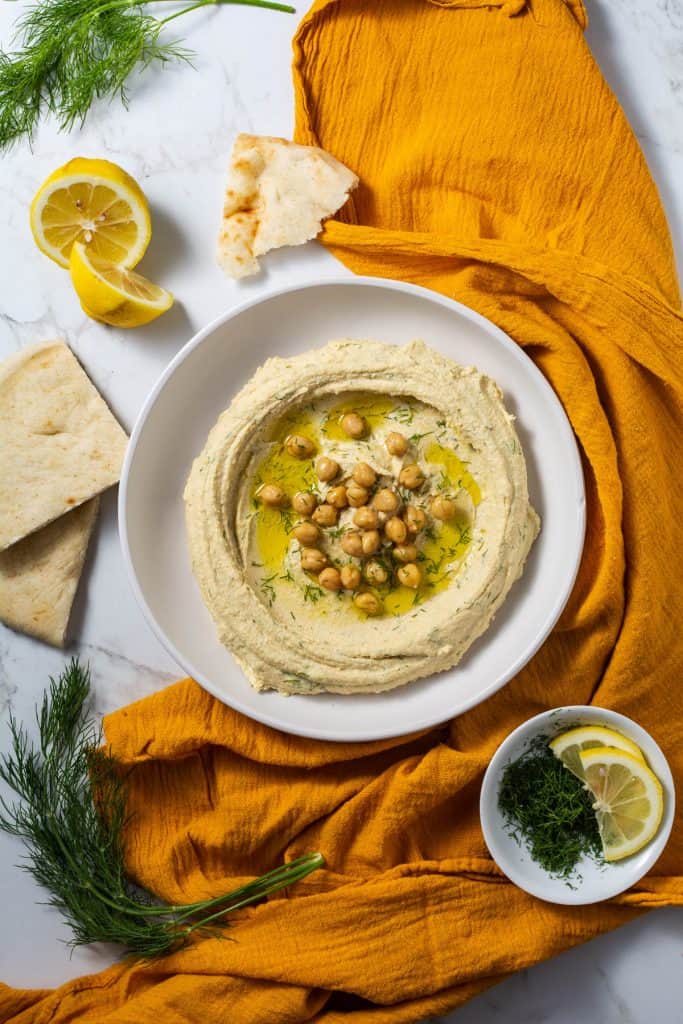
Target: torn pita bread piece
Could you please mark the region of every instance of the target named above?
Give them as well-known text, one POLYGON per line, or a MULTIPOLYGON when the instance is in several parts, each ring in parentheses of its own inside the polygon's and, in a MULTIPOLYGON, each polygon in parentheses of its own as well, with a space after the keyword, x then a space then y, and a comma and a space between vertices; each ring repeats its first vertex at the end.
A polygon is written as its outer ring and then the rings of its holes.
POLYGON ((127 436, 67 345, 60 341, 49 341, 20 350, 0 365, 0 551, 96 496, 119 480, 127 440, 127 436))
POLYGON ((13 629, 37 638, 58 647, 64 646, 68 622, 90 539, 95 524, 100 498, 94 498, 18 542, 0 553, 0 620, 13 629))
POLYGON ((331 216, 343 205, 359 180, 355 174, 322 149, 295 144, 285 139, 239 134, 234 144, 225 195, 222 226, 219 238, 218 261, 228 276, 239 278, 256 273, 259 269, 258 257, 275 248, 302 244, 318 235, 322 227, 322 221, 331 216))

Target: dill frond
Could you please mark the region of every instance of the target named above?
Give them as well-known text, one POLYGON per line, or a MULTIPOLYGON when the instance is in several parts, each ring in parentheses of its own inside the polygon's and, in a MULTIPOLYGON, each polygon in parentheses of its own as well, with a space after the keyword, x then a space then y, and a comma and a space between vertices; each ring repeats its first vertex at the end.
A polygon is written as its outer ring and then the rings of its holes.
POLYGON ((90 672, 74 658, 57 680, 52 679, 37 714, 38 742, 33 744, 24 728, 10 715, 10 751, 0 758, 0 776, 17 798, 0 798, 0 829, 23 840, 28 853, 24 866, 49 894, 49 902, 61 912, 73 932, 72 946, 102 941, 121 945, 141 959, 161 955, 184 944, 194 932, 206 933, 224 925, 226 914, 255 902, 302 879, 325 862, 321 854, 306 854, 225 895, 191 904, 168 906, 133 883, 124 872, 125 836, 130 819, 126 809, 126 778, 117 762, 102 747, 102 731, 88 718, 87 703, 90 690, 90 672))
POLYGON ((42 0, 27 10, 18 22, 14 42, 16 49, 8 53, 0 51, 0 148, 8 147, 22 138, 32 138, 40 118, 46 113, 54 115, 61 130, 68 131, 77 123, 82 123, 95 100, 119 98, 127 105, 126 83, 132 72, 156 63, 163 65, 173 61, 191 62, 192 54, 175 41, 165 41, 160 37, 167 22, 199 8, 215 4, 236 4, 292 12, 294 7, 265 0, 200 0, 160 20, 145 12, 145 7, 160 0, 42 0))

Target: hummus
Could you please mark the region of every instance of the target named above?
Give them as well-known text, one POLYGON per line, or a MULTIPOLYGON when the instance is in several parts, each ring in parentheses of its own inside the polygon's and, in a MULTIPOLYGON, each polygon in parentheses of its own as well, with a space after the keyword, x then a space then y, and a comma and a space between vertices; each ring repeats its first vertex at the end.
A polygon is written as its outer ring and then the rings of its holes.
POLYGON ((290 359, 271 358, 255 374, 220 417, 190 472, 185 491, 188 538, 194 574, 220 636, 257 690, 275 689, 285 693, 368 693, 387 690, 454 666, 489 625, 522 569, 539 527, 539 518, 529 503, 525 457, 498 385, 472 368, 462 367, 417 341, 401 347, 368 341, 340 340, 290 359))

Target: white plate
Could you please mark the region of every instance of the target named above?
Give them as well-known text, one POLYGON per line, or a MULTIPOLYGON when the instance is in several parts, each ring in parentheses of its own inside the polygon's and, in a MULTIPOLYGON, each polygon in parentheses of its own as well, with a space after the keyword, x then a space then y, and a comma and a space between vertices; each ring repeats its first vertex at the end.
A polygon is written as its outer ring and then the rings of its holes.
POLYGON ((508 336, 477 313, 436 293, 409 284, 359 277, 290 287, 246 303, 226 313, 197 334, 173 359, 146 401, 134 429, 124 465, 119 500, 119 522, 124 557, 135 593, 153 630, 182 668, 216 697, 249 716, 287 732, 321 739, 357 741, 402 735, 440 723, 476 705, 499 689, 525 665, 551 631, 569 596, 579 564, 584 534, 585 504, 581 466, 573 434, 558 399, 536 366, 508 336), (542 528, 520 581, 516 583, 493 624, 455 669, 384 694, 360 696, 321 695, 284 697, 274 692, 257 694, 249 685, 229 653, 217 642, 214 624, 203 603, 191 572, 185 535, 182 493, 192 460, 198 455, 215 420, 254 371, 271 355, 293 355, 339 337, 368 338, 402 344, 419 337, 444 354, 465 365, 473 365, 496 380, 504 390, 506 405, 515 415, 528 466, 530 499, 542 518, 542 528))
POLYGON ((653 867, 666 845, 672 829, 675 805, 674 784, 670 768, 663 753, 652 737, 631 719, 608 709, 580 705, 554 709, 529 719, 510 734, 499 747, 487 768, 480 795, 480 816, 485 841, 491 855, 505 875, 516 885, 544 901, 567 905, 584 905, 612 898, 635 884, 653 867), (646 847, 622 861, 600 865, 585 857, 577 866, 579 877, 572 880, 572 887, 561 879, 551 877, 531 858, 526 848, 507 832, 504 819, 498 807, 498 797, 503 770, 507 764, 519 757, 536 736, 546 735, 550 738, 576 725, 601 725, 618 731, 639 746, 652 770, 661 782, 664 796, 664 814, 658 832, 646 847))

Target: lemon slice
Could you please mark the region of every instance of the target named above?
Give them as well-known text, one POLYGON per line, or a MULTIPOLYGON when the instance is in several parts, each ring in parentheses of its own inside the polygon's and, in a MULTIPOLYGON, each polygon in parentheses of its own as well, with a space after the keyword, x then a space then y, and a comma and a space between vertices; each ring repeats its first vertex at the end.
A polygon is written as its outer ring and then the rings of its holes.
POLYGON ((148 204, 142 191, 132 177, 116 164, 103 160, 78 157, 72 160, 51 174, 37 192, 31 204, 30 223, 35 242, 42 252, 65 268, 69 267, 71 248, 76 241, 86 245, 98 257, 110 260, 128 268, 134 267, 141 259, 150 240, 151 226, 148 204))
POLYGON ((611 747, 600 747, 580 752, 579 756, 584 774, 586 786, 594 798, 593 807, 596 814, 605 860, 617 861, 636 853, 652 839, 658 830, 663 814, 663 796, 661 783, 643 760, 629 752, 611 747))
POLYGON ((173 297, 171 293, 149 281, 141 275, 112 262, 94 256, 87 247, 78 242, 73 245, 70 262, 71 279, 85 312, 94 319, 116 327, 136 327, 149 323, 170 308, 173 303, 173 297))
POLYGON ((642 753, 637 745, 617 731, 599 725, 586 725, 569 730, 555 737, 548 745, 554 753, 574 775, 583 780, 584 776, 581 761, 579 756, 582 751, 598 747, 609 747, 623 750, 644 761, 642 753))

